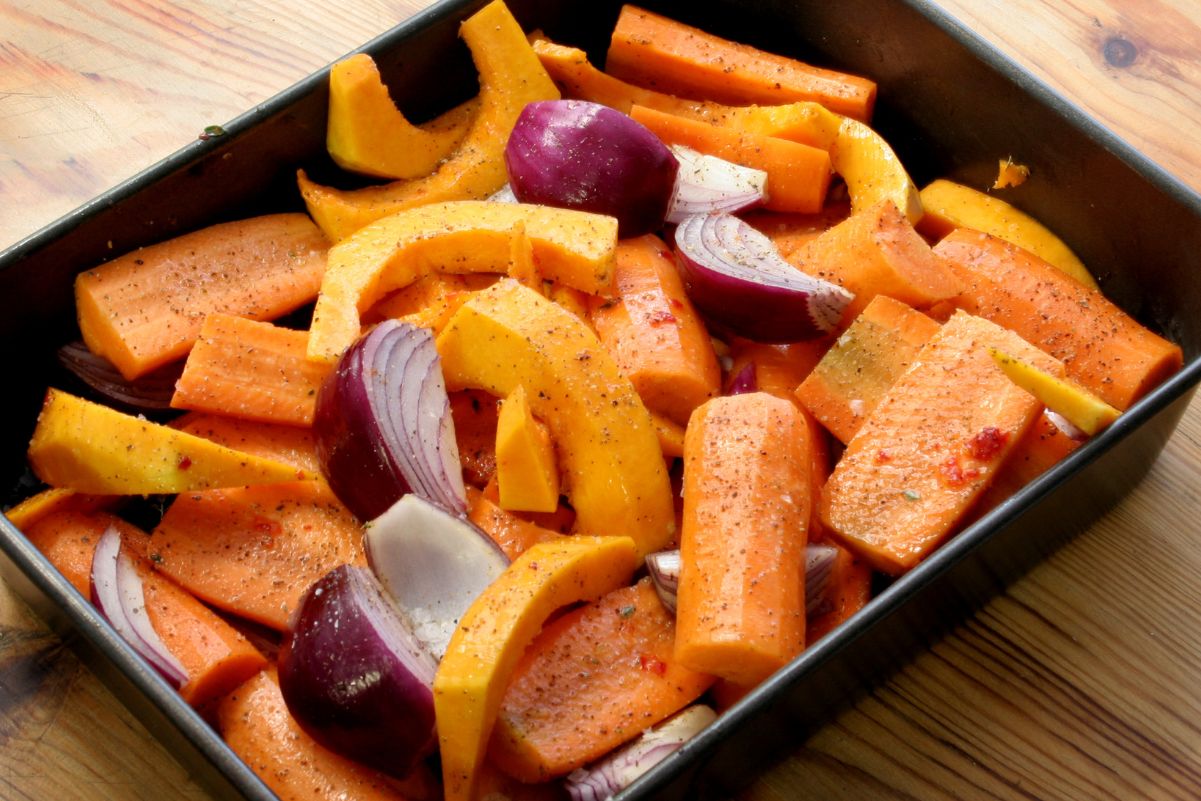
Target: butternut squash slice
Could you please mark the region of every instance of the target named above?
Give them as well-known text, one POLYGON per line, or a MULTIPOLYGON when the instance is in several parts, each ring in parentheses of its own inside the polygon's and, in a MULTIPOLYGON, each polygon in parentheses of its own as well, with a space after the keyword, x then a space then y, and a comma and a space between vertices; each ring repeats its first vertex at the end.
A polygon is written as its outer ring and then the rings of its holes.
POLYGON ((501 508, 507 511, 552 512, 558 508, 560 492, 559 476, 552 440, 546 427, 533 416, 525 390, 519 385, 503 402, 499 411, 496 439, 497 478, 501 508))
POLYGON ((435 271, 454 273, 491 273, 524 272, 532 262, 542 276, 597 295, 613 293, 617 219, 585 212, 539 206, 481 201, 452 201, 407 209, 370 225, 332 248, 312 319, 307 354, 311 361, 334 362, 359 336, 361 316, 388 293, 410 285, 435 271), (528 258, 522 258, 517 243, 529 246, 528 258))
POLYGON ((435 172, 426 177, 349 191, 339 190, 314 183, 301 170, 298 175, 299 187, 313 218, 331 240, 338 241, 374 221, 407 208, 423 204, 456 199, 488 197, 503 186, 507 178, 502 155, 509 134, 521 110, 532 101, 560 98, 559 92, 534 53, 521 28, 501 0, 494 0, 464 22, 459 32, 468 45, 480 76, 480 110, 458 149, 435 172))
POLYGON ((393 102, 372 57, 364 53, 358 53, 340 61, 331 67, 329 83, 330 96, 327 130, 327 149, 334 161, 345 169, 378 177, 398 179, 422 177, 434 171, 440 162, 449 156, 464 138, 479 108, 478 98, 470 100, 422 126, 412 125, 393 102))
POLYGON ((469 608, 458 625, 435 675, 434 696, 446 801, 476 801, 479 775, 490 737, 507 686, 521 656, 552 612, 565 605, 581 601, 592 601, 628 582, 641 559, 631 538, 575 536, 539 543, 527 549, 469 608))

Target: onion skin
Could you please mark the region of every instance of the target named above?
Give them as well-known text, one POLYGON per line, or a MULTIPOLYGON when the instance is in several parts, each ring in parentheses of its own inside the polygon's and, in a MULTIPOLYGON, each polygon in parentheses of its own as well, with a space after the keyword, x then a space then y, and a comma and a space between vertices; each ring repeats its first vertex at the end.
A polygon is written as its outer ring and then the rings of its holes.
POLYGON ((619 237, 626 238, 656 231, 663 225, 674 191, 679 164, 671 150, 646 128, 621 112, 600 104, 578 100, 548 100, 529 103, 519 116, 503 153, 513 193, 520 202, 568 208, 613 216, 619 220, 619 237))
POLYGON ((784 260, 767 237, 738 218, 724 213, 689 216, 677 226, 674 237, 677 263, 689 298, 705 317, 726 327, 736 334, 764 343, 785 343, 817 338, 834 331, 853 295, 834 284, 805 274, 784 260))
POLYGON ((409 773, 418 759, 429 753, 436 742, 432 682, 435 667, 432 657, 422 650, 390 605, 381 586, 368 569, 344 564, 332 571, 311 586, 296 611, 292 631, 280 650, 278 670, 281 690, 291 714, 308 734, 331 751, 400 778, 409 773))

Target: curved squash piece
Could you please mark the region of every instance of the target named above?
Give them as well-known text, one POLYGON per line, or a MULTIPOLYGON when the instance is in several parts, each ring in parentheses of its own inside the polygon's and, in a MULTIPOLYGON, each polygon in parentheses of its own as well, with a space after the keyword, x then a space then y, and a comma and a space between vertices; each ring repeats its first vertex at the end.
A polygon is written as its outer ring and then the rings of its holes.
POLYGON ((337 62, 330 70, 329 86, 330 94, 327 133, 327 149, 334 161, 344 169, 378 177, 398 179, 417 178, 430 174, 455 150, 469 129, 479 108, 479 99, 470 100, 422 126, 411 124, 392 100, 371 55, 359 53, 337 62))
POLYGON ((829 149, 833 169, 842 176, 848 187, 852 205, 852 212, 872 208, 885 199, 890 199, 912 224, 920 220, 923 214, 921 198, 915 185, 889 144, 869 126, 855 119, 843 117, 839 126, 837 134, 829 149))
POLYGON ((516 119, 528 102, 559 98, 559 92, 534 53, 521 28, 501 0, 494 0, 464 22, 459 32, 468 45, 479 74, 481 88, 479 113, 456 152, 428 177, 345 192, 311 182, 301 170, 297 180, 311 216, 331 240, 338 241, 375 220, 418 205, 454 199, 485 198, 501 188, 507 179, 502 152, 516 119))
POLYGON ((536 544, 520 556, 467 610, 452 637, 434 678, 434 697, 446 801, 475 801, 481 766, 508 682, 521 656, 552 612, 565 605, 581 601, 593 601, 627 583, 641 560, 633 541, 627 537, 599 537, 573 536, 536 544))
POLYGON ((634 538, 640 555, 664 548, 674 535, 675 521, 669 480, 651 417, 632 386, 589 327, 569 311, 511 279, 504 279, 461 305, 436 341, 448 389, 480 388, 500 397, 507 397, 519 386, 523 387, 533 414, 550 428, 569 499, 576 512, 575 532, 596 535, 622 534, 634 538))
POLYGON ((316 479, 317 474, 271 459, 228 448, 202 438, 114 410, 54 389, 48 391, 27 455, 35 473, 50 486, 97 494, 169 494, 225 487, 316 479))
POLYGON ((1095 290, 1099 286, 1084 264, 1063 241, 1038 221, 1001 199, 946 179, 937 179, 921 190, 921 202, 926 213, 917 227, 920 233, 931 239, 941 239, 957 227, 969 228, 993 235, 1033 253, 1083 284, 1095 290))
POLYGON ((308 352, 309 360, 334 363, 359 335, 361 315, 388 293, 403 288, 434 272, 463 273, 479 272, 500 273, 523 272, 531 261, 523 258, 517 245, 526 241, 539 276, 594 294, 611 295, 614 290, 614 265, 617 236, 617 218, 585 212, 532 205, 479 201, 451 201, 411 208, 375 222, 330 249, 310 329, 308 352))

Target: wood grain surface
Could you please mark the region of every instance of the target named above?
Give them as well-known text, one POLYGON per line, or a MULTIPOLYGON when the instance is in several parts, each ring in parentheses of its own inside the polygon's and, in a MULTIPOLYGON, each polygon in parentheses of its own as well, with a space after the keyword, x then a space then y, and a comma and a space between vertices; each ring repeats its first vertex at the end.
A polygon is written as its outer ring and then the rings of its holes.
MULTIPOLYGON (((1201 402, 1196 402, 1146 481, 1117 508, 820 732, 741 795, 747 801, 806 799, 1188 799, 1201 797, 1201 536, 1201 402)), ((248 0, 94 0, 0 0, 0 245, 12 243, 188 142, 207 125, 226 121, 428 4, 425 0, 345 0, 336 4, 248 0)), ((941 5, 1192 187, 1201 190, 1201 5, 1194 0, 942 0, 941 5)), ((200 801, 209 797, 7 589, 0 585, 0 799, 200 801)))

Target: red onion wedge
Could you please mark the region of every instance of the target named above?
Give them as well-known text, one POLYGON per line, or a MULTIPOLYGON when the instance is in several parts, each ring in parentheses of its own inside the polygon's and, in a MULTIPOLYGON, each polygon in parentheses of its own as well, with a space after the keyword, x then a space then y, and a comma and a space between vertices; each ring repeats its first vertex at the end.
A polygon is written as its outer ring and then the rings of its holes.
POLYGON ((689 216, 714 212, 733 213, 757 206, 766 200, 767 172, 747 167, 679 145, 675 145, 670 147, 680 166, 672 199, 666 218, 668 222, 679 223, 689 216))
POLYGON ((674 189, 679 165, 675 156, 649 129, 617 110, 595 103, 578 100, 550 100, 530 103, 523 109, 510 135, 504 154, 512 191, 520 202, 575 209, 617 217, 620 237, 626 238, 655 231, 663 224, 674 189))
POLYGON ((1049 421, 1062 433, 1071 439, 1079 442, 1083 442, 1089 438, 1088 434, 1073 424, 1062 415, 1049 409, 1045 409, 1044 414, 1049 421))
POLYGON ((409 490, 456 515, 466 514, 466 496, 449 401, 431 331, 391 319, 382 323, 348 349, 318 392, 314 428, 322 469, 336 495, 362 521, 376 518, 409 490))
POLYGON ((393 598, 410 629, 435 658, 441 658, 460 619, 470 605, 508 566, 509 561, 497 545, 473 523, 450 514, 411 493, 403 497, 379 517, 366 526, 365 543, 369 561, 381 583, 393 598))
POLYGON ((668 551, 661 551, 647 555, 645 559, 649 574, 657 594, 666 609, 674 615, 676 611, 676 604, 681 565, 680 551, 677 549, 668 551))
POLYGON ((605 801, 629 785, 637 778, 664 759, 715 720, 717 716, 711 708, 703 705, 693 705, 657 726, 643 733, 638 739, 609 755, 591 767, 574 771, 565 778, 565 788, 572 801, 605 801))
POLYGON ((128 408, 144 411, 163 411, 171 408, 170 402, 175 390, 175 385, 183 371, 183 360, 172 363, 132 381, 127 379, 106 359, 91 352, 83 342, 76 341, 62 346, 57 353, 58 361, 93 390, 109 400, 128 408))
POLYGON ((506 183, 503 187, 487 198, 489 202, 510 203, 519 203, 515 195, 510 184, 506 183))
POLYGON ((689 216, 674 231, 679 265, 688 296, 705 316, 728 327, 735 333, 758 341, 780 343, 816 338, 833 331, 854 295, 837 285, 808 275, 798 270, 782 258, 769 238, 738 218, 726 213, 689 216))
POLYGON ((756 364, 752 361, 748 361, 739 372, 731 377, 726 392, 727 395, 736 395, 756 392, 758 389, 756 364))
POLYGON ((806 612, 809 617, 828 611, 830 582, 839 551, 834 546, 818 544, 809 544, 806 548, 805 583, 806 603, 806 612))
POLYGON ((285 641, 279 656, 279 684, 289 711, 305 731, 327 749, 399 778, 409 773, 418 760, 430 752, 436 742, 432 685, 436 668, 435 661, 404 624, 382 586, 368 568, 342 564, 310 586, 294 616, 291 634, 285 641))
POLYGON ((169 650, 153 627, 146 610, 142 580, 132 559, 121 550, 121 536, 115 527, 110 526, 101 537, 94 552, 90 576, 92 602, 120 635, 177 690, 189 680, 186 669, 169 650))

